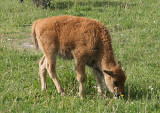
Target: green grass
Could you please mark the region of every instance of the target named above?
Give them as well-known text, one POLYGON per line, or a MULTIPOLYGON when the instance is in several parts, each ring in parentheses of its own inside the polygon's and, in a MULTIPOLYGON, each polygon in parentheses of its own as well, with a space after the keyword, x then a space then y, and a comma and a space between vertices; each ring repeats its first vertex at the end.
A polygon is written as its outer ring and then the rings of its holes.
POLYGON ((18 0, 1 0, 0 9, 0 112, 65 112, 69 113, 80 112, 91 112, 96 113, 107 112, 105 113, 114 112, 120 113, 124 112, 129 113, 141 112, 156 113, 160 112, 160 37, 160 0, 90 0, 55 0, 51 1, 51 8, 46 10, 40 8, 36 8, 31 1, 25 0, 24 4, 19 4, 18 0), (96 83, 90 68, 86 67, 87 79, 85 83, 85 89, 86 97, 82 100, 77 96, 78 92, 78 83, 76 80, 76 73, 74 70, 74 61, 65 61, 58 57, 57 60, 57 73, 61 83, 65 90, 66 96, 62 97, 59 95, 52 81, 49 77, 47 78, 48 88, 47 92, 41 92, 40 81, 38 75, 38 63, 43 54, 39 50, 38 52, 26 45, 32 45, 30 34, 31 34, 31 25, 33 21, 40 18, 44 18, 58 15, 66 15, 85 16, 85 17, 97 19, 103 23, 110 31, 112 38, 112 42, 114 51, 117 61, 121 61, 127 76, 126 87, 126 92, 127 94, 125 98, 115 100, 107 90, 108 100, 104 99, 97 94, 96 83), (62 66, 66 67, 62 70, 62 66))

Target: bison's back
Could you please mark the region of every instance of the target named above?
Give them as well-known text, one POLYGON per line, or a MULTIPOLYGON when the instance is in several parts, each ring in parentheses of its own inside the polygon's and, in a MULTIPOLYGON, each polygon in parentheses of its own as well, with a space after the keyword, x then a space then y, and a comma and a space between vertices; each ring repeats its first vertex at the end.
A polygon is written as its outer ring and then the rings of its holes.
POLYGON ((102 34, 103 29, 105 29, 103 25, 99 22, 97 20, 85 18, 84 17, 66 16, 56 16, 54 17, 50 17, 45 19, 41 19, 36 21, 37 24, 35 29, 36 29, 37 34, 39 35, 39 40, 44 43, 42 44, 41 44, 44 48, 56 49, 61 55, 68 58, 72 58, 72 52, 73 50, 82 48, 88 50, 93 50, 98 49, 98 44, 102 34), (49 46, 50 47, 45 47, 45 46, 49 46))

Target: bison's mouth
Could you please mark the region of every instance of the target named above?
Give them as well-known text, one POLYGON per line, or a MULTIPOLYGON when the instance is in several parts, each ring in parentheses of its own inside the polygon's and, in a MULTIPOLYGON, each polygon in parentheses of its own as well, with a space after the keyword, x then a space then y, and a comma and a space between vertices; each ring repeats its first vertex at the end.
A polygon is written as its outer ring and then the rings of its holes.
POLYGON ((114 97, 124 97, 125 95, 124 91, 123 93, 121 92, 118 93, 117 89, 118 91, 118 87, 115 87, 114 90, 114 97))
POLYGON ((124 97, 126 95, 123 93, 118 93, 113 95, 115 96, 113 97, 124 97))

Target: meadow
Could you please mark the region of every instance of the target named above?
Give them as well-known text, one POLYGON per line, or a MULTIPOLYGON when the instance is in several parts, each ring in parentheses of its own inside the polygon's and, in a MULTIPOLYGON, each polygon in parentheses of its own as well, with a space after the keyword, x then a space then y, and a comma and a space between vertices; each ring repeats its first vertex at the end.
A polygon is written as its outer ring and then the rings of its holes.
POLYGON ((64 112, 69 113, 77 113, 81 112, 90 113, 108 113, 112 112, 117 113, 160 113, 160 6, 160 0, 51 0, 51 7, 46 9, 38 8, 32 3, 32 0, 24 0, 24 4, 19 4, 19 0, 1 0, 0 7, 0 113, 15 112, 34 112, 39 113, 43 112, 62 113, 64 112), (106 90, 107 100, 98 95, 94 76, 90 68, 86 67, 87 78, 85 84, 85 90, 86 98, 81 100, 78 96, 78 83, 76 79, 76 73, 74 70, 74 60, 70 61, 57 57, 57 73, 61 83, 65 91, 66 95, 62 97, 59 95, 54 84, 51 79, 47 75, 47 86, 48 88, 46 92, 41 92, 41 88, 40 79, 38 75, 38 63, 43 54, 39 51, 36 51, 31 40, 31 26, 34 21, 40 18, 44 18, 58 15, 67 15, 82 16, 99 20, 109 29, 112 39, 112 43, 116 59, 121 62, 126 74, 127 78, 125 86, 126 88, 126 95, 124 98, 114 99, 111 93, 106 90))

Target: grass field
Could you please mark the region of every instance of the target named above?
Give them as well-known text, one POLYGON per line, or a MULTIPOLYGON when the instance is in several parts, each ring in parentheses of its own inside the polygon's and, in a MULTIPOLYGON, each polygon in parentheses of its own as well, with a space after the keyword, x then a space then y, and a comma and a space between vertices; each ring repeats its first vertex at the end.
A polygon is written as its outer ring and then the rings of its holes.
POLYGON ((51 8, 45 10, 41 8, 36 8, 33 4, 31 0, 25 0, 24 4, 19 4, 18 0, 1 0, 0 7, 0 113, 13 112, 49 112, 56 113, 54 112, 64 113, 62 112, 71 113, 79 112, 92 113, 108 113, 112 112, 121 113, 160 113, 160 6, 160 0, 55 0, 51 1, 51 8), (69 15, 82 16, 97 19, 103 23, 109 30, 111 34, 113 47, 116 59, 121 62, 124 70, 125 70, 127 78, 125 86, 126 86, 126 97, 115 100, 110 93, 106 90, 107 99, 104 99, 97 94, 96 83, 90 68, 86 67, 87 79, 85 83, 85 91, 86 97, 82 100, 77 96, 78 92, 78 83, 76 79, 76 73, 74 70, 74 61, 65 61, 58 57, 57 60, 57 73, 61 83, 65 90, 66 96, 62 97, 59 95, 52 81, 48 76, 47 80, 48 88, 47 92, 41 92, 40 81, 38 75, 38 64, 39 60, 42 56, 42 52, 34 50, 31 38, 31 25, 33 21, 40 18, 44 18, 58 15, 69 15))

